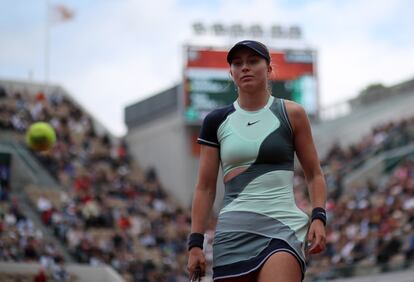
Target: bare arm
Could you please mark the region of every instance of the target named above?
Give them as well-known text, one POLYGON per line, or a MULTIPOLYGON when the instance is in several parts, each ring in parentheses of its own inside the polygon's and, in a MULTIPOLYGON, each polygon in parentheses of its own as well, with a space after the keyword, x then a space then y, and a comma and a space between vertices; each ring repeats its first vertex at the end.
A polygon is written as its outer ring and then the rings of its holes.
MULTIPOLYGON (((311 130, 310 123, 304 110, 301 106, 293 102, 288 101, 286 104, 288 115, 293 129, 295 150, 304 172, 310 197, 312 208, 320 207, 325 209, 326 201, 326 186, 324 176, 320 164, 316 149, 313 140, 311 130)), ((311 242, 311 245, 309 251, 310 254, 322 252, 325 248, 326 233, 324 223, 320 220, 316 219, 310 224, 307 240, 311 242)))
POLYGON ((304 109, 299 105, 293 102, 287 101, 286 104, 289 117, 294 133, 294 142, 296 153, 303 169, 309 191, 312 208, 319 207, 325 208, 326 200, 326 186, 324 176, 320 164, 316 149, 312 137, 310 124, 304 109))
MULTIPOLYGON (((201 145, 200 162, 199 173, 192 204, 191 227, 191 233, 199 233, 204 234, 206 230, 207 224, 215 198, 217 177, 219 166, 219 149, 205 145, 201 145)), ((191 277, 196 270, 200 269, 202 277, 204 275, 206 267, 206 260, 200 247, 193 247, 189 252, 189 257, 187 266, 191 277)))
POLYGON ((205 145, 201 145, 200 162, 199 173, 192 205, 192 216, 191 232, 204 233, 206 230, 207 221, 211 211, 215 198, 217 177, 219 166, 219 149, 205 145))

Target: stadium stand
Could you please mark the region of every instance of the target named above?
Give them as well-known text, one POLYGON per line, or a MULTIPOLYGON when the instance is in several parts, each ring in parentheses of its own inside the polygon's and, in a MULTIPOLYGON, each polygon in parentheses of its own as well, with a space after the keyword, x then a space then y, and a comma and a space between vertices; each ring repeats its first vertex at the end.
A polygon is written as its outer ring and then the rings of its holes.
POLYGON ((3 130, 10 130, 23 134, 31 122, 41 120, 50 122, 56 129, 58 140, 53 150, 47 153, 32 153, 59 183, 59 187, 50 188, 32 186, 25 189, 32 206, 36 207, 44 225, 53 230, 54 235, 64 243, 75 261, 92 265, 110 264, 129 281, 161 281, 176 276, 179 282, 185 278, 184 270, 186 263, 186 237, 189 231, 189 216, 167 196, 157 178, 155 171, 151 170, 145 174, 129 159, 127 146, 124 141, 114 139, 108 134, 98 135, 91 119, 84 112, 68 99, 58 93, 47 95, 41 92, 34 93, 19 93, 11 92, 0 100, 5 109, 1 124, 3 130))
MULTIPOLYGON (((409 117, 396 122, 388 122, 373 128, 369 134, 365 136, 358 142, 346 147, 335 144, 328 152, 322 163, 326 178, 328 190, 328 247, 326 252, 322 255, 314 257, 310 264, 307 277, 332 278, 339 276, 352 276, 357 274, 382 272, 391 269, 395 270, 412 267, 412 242, 414 237, 413 228, 412 207, 414 183, 414 149, 413 145, 414 135, 414 117, 409 117), (360 170, 364 164, 375 157, 384 159, 383 155, 390 155, 384 160, 386 164, 373 176, 357 181, 347 183, 347 178, 360 170), (396 150, 403 150, 404 154, 388 154, 396 150)), ((296 198, 299 207, 309 211, 303 175, 298 171, 295 176, 296 198)))
POLYGON ((335 142, 342 146, 358 143, 362 136, 367 134, 368 130, 391 122, 395 122, 412 116, 412 106, 414 103, 414 79, 386 88, 382 90, 379 95, 370 95, 359 97, 353 99, 322 110, 321 115, 324 116, 324 111, 332 111, 336 113, 341 111, 340 108, 348 108, 347 114, 334 118, 328 118, 319 123, 314 123, 312 127, 313 133, 319 154, 324 157, 335 142))
POLYGON ((391 174, 378 181, 372 181, 363 186, 357 187, 353 193, 344 193, 334 201, 331 197, 328 203, 328 215, 329 221, 327 239, 327 251, 322 255, 312 259, 309 275, 316 274, 320 277, 330 278, 338 276, 352 276, 357 274, 385 272, 389 270, 399 270, 412 267, 412 255, 414 234, 413 229, 414 171, 414 161, 409 159, 398 166, 391 174))
MULTIPOLYGON (((58 141, 53 150, 47 153, 32 153, 42 165, 58 183, 56 187, 34 185, 26 186, 24 190, 31 206, 36 209, 42 221, 64 245, 75 261, 95 266, 110 265, 128 281, 186 281, 186 237, 189 232, 189 211, 181 208, 164 190, 155 170, 143 172, 128 153, 128 146, 124 140, 111 137, 108 133, 97 132, 92 118, 68 98, 58 93, 45 94, 40 92, 30 93, 6 91, 1 96, 0 130, 15 133, 18 141, 31 122, 41 120, 50 122, 57 131, 58 141)), ((330 148, 322 162, 329 190, 328 211, 328 248, 324 254, 313 257, 308 268, 307 281, 407 269, 413 268, 412 259, 414 251, 413 215, 414 209, 414 162, 407 153, 397 159, 388 157, 384 159, 393 161, 376 178, 348 188, 346 178, 361 168, 372 158, 381 156, 396 149, 409 148, 414 139, 414 117, 394 122, 388 122, 374 127, 368 135, 347 147, 337 144, 330 148)), ((308 212, 310 208, 303 174, 297 169, 294 180, 296 200, 300 208, 308 212)), ((0 243, 15 252, 21 242, 3 237, 9 233, 2 230, 0 243)), ((214 217, 207 233, 206 257, 211 263, 211 241, 213 237, 214 217)), ((37 252, 30 252, 30 247, 28 253, 15 255, 24 259, 27 254, 32 261, 42 262, 37 252)), ((9 256, 5 259, 2 254, 1 261, 19 260, 9 256)), ((41 249, 40 253, 54 248, 49 246, 41 249)), ((35 246, 48 246, 46 241, 35 246)), ((6 222, 5 211, 1 222, 6 222)), ((30 240, 25 241, 31 246, 30 240)))

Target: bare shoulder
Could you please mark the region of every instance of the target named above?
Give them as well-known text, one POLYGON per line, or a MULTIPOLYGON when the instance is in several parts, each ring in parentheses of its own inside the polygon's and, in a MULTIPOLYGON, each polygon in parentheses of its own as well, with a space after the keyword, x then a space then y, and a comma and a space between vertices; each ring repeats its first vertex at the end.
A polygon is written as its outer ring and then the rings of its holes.
POLYGON ((305 112, 303 106, 293 101, 289 100, 283 100, 285 101, 285 105, 288 112, 288 113, 297 114, 304 114, 305 112))
POLYGON ((307 116, 303 106, 293 101, 288 100, 284 100, 285 102, 286 110, 290 121, 293 127, 293 130, 295 130, 296 125, 303 124, 304 121, 307 120, 307 116))

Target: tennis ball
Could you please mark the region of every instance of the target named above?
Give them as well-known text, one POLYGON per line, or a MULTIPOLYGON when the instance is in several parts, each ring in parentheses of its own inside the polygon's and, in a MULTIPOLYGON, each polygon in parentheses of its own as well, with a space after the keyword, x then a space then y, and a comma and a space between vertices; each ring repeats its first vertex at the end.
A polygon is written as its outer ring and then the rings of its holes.
POLYGON ((45 122, 36 122, 31 125, 26 134, 26 142, 28 146, 32 149, 36 151, 44 151, 48 150, 52 148, 56 141, 56 135, 54 130, 52 126, 45 122))

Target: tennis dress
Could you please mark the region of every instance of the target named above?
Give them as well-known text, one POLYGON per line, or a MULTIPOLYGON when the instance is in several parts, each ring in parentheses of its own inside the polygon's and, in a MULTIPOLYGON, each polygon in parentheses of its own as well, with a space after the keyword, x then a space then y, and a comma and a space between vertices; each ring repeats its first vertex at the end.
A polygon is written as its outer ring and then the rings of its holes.
POLYGON ((224 175, 236 168, 243 167, 248 168, 225 183, 225 190, 223 202, 218 218, 213 246, 213 280, 217 280, 244 275, 256 270, 274 253, 278 251, 284 251, 289 252, 295 256, 301 266, 303 279, 306 265, 303 250, 303 245, 310 217, 296 206, 293 193, 294 150, 293 135, 283 100, 270 96, 266 106, 257 111, 246 111, 239 106, 237 101, 226 107, 215 110, 208 114, 204 120, 198 141, 201 144, 219 148, 221 165, 224 175))

